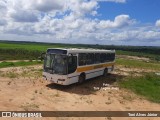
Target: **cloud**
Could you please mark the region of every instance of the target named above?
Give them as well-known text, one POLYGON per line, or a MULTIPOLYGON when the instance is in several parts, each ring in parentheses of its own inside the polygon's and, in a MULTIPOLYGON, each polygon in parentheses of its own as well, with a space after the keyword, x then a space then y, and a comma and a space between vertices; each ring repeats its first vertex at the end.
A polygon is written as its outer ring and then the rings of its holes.
POLYGON ((66 4, 67 8, 67 10, 71 11, 71 14, 75 16, 73 17, 84 17, 84 16, 89 14, 92 15, 96 15, 97 14, 96 11, 98 7, 98 3, 96 1, 92 1, 78 0, 68 0, 68 3, 66 4))
POLYGON ((56 1, 52 0, 33 0, 29 2, 25 0, 5 0, 7 1, 7 5, 11 8, 15 9, 18 8, 32 10, 37 10, 43 12, 48 12, 54 10, 52 11, 57 10, 61 10, 64 6, 64 4, 66 0, 65 1, 61 0, 56 1))
POLYGON ((5 17, 7 10, 7 5, 4 0, 1 0, 0 3, 0 17, 3 18, 5 17))
POLYGON ((0 19, 0 26, 3 26, 7 24, 7 21, 3 19, 0 19))
POLYGON ((135 23, 135 20, 132 19, 128 16, 130 15, 120 15, 116 17, 114 21, 106 20, 98 20, 81 17, 76 18, 72 12, 70 15, 66 16, 65 17, 60 19, 56 18, 52 18, 48 16, 46 16, 39 22, 38 22, 33 26, 35 30, 38 34, 46 32, 45 33, 45 35, 48 31, 48 34, 53 34, 56 35, 58 31, 59 32, 62 34, 63 37, 63 31, 70 31, 71 33, 80 32, 97 32, 103 30, 108 29, 108 30, 113 28, 116 29, 123 28, 131 25, 135 23))
POLYGON ((116 41, 123 41, 127 42, 132 41, 147 42, 152 43, 150 42, 159 41, 160 39, 159 40, 160 34, 160 32, 156 31, 151 31, 153 30, 147 31, 135 30, 131 30, 129 31, 124 31, 113 33, 115 32, 111 32, 109 36, 111 36, 111 40, 116 41))
POLYGON ((6 3, 7 11, 6 9, 7 13, 7 16, 12 19, 17 22, 37 22, 39 18, 43 17, 43 14, 47 14, 53 17, 57 14, 57 12, 63 11, 64 5, 65 2, 64 2, 61 0, 56 1, 52 0, 34 0, 29 2, 25 0, 5 0, 7 1, 6 3))
POLYGON ((158 19, 154 26, 149 26, 144 24, 144 25, 137 24, 137 20, 133 19, 132 16, 126 14, 122 14, 115 16, 114 20, 106 19, 97 19, 98 12, 98 8, 101 7, 99 3, 101 1, 121 3, 125 3, 127 0, 56 0, 58 1, 50 0, 35 0, 29 2, 25 0, 0 0, 0 7, 0 39, 13 39, 28 40, 32 41, 35 40, 43 42, 54 42, 77 43, 84 43, 113 44, 111 43, 120 44, 120 43, 127 44, 133 43, 151 44, 151 42, 160 44, 159 40, 160 36, 159 20, 158 19))
POLYGON ((127 0, 97 0, 95 1, 102 2, 109 2, 122 3, 126 3, 127 0))
POLYGON ((6 2, 3 0, 1 0, 0 3, 0 9, 6 8, 6 2))
POLYGON ((17 11, 13 11, 9 13, 9 15, 12 19, 13 18, 14 21, 19 22, 37 22, 38 20, 38 15, 36 13, 29 11, 25 10, 27 11, 21 10, 17 11))
MULTIPOLYGON (((58 15, 66 15, 66 13, 71 14, 72 14, 74 18, 76 18, 83 17, 87 15, 91 15, 93 16, 97 15, 97 11, 96 11, 98 7, 98 3, 95 1, 74 0, 60 0, 56 1, 52 0, 36 0, 28 2, 29 1, 23 0, 5 0, 7 1, 5 5, 6 8, 7 16, 17 22, 37 22, 39 18, 42 18, 42 20, 44 16, 47 15, 53 18, 54 17, 55 17, 58 15)), ((0 3, 0 5, 2 4, 4 7, 4 5, 5 4, 0 3)))
POLYGON ((155 24, 155 26, 160 27, 160 20, 157 20, 155 24))
POLYGON ((115 26, 119 26, 117 27, 121 26, 119 27, 127 26, 128 25, 133 24, 137 21, 131 19, 129 15, 120 15, 116 17, 114 21, 115 26))
POLYGON ((48 12, 54 10, 61 10, 63 7, 63 1, 61 0, 56 1, 54 0, 36 0, 32 1, 31 7, 32 7, 37 10, 44 12, 48 12))
POLYGON ((137 23, 136 22, 136 21, 132 19, 130 19, 129 15, 120 15, 116 16, 114 21, 106 20, 101 20, 99 23, 99 27, 102 28, 116 28, 123 27, 137 23))

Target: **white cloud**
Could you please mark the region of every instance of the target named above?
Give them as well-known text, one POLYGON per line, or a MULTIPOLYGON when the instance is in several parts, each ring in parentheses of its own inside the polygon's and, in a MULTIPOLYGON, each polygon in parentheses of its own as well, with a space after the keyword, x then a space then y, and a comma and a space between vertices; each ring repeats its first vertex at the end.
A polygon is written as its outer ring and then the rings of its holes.
POLYGON ((120 16, 116 16, 114 21, 106 20, 101 20, 99 23, 99 27, 102 28, 115 28, 124 27, 135 23, 136 21, 132 19, 130 19, 129 15, 118 15, 120 16))
POLYGON ((54 10, 59 10, 63 9, 63 2, 65 1, 59 0, 58 1, 52 0, 33 0, 31 6, 31 7, 36 9, 37 10, 44 12, 48 12, 54 10))
POLYGON ((64 6, 65 1, 61 0, 56 1, 52 0, 33 0, 29 2, 25 0, 6 0, 9 7, 14 9, 19 8, 23 9, 34 10, 32 9, 37 10, 43 12, 48 12, 54 10, 52 11, 57 10, 61 10, 64 6))
POLYGON ((95 1, 102 2, 109 2, 122 3, 126 3, 127 0, 97 0, 95 1))
POLYGON ((8 18, 12 19, 17 22, 34 22, 38 21, 39 17, 43 17, 43 14, 46 14, 51 16, 54 17, 57 13, 62 11, 62 13, 65 6, 65 2, 64 2, 61 0, 56 1, 52 0, 34 0, 29 2, 25 0, 6 0, 7 14, 8 18))
POLYGON ((0 9, 2 9, 6 7, 6 3, 5 0, 1 0, 0 3, 0 9))
MULTIPOLYGON (((50 42, 83 43, 93 43, 104 44, 115 43, 117 44, 122 43, 127 44, 137 42, 141 43, 145 42, 150 44, 150 41, 160 44, 159 40, 160 36, 160 31, 159 27, 151 26, 152 27, 143 26, 135 27, 136 21, 135 19, 128 15, 122 14, 115 16, 114 20, 106 19, 97 19, 99 5, 99 1, 113 2, 120 3, 125 3, 127 0, 60 0, 56 1, 52 0, 35 0, 29 2, 25 0, 0 0, 0 17, 3 19, 0 19, 0 39, 12 39, 29 40, 31 41, 36 40, 46 42, 50 42)), ((155 26, 160 26, 159 20, 158 19, 155 26)))
POLYGON ((88 14, 95 16, 97 13, 96 9, 98 8, 98 3, 95 1, 74 0, 60 0, 56 1, 52 0, 36 0, 28 2, 29 1, 23 0, 5 0, 8 1, 4 4, 0 3, 0 6, 4 5, 3 6, 7 9, 4 11, 8 12, 5 14, 9 17, 8 18, 15 20, 17 22, 33 22, 37 21, 39 16, 40 16, 43 18, 44 15, 47 15, 53 18, 54 17, 57 15, 65 15, 66 12, 70 12, 75 18, 83 17, 88 14))
POLYGON ((115 26, 119 27, 128 26, 126 25, 134 24, 136 21, 130 18, 129 15, 120 15, 116 17, 114 22, 115 24, 115 26))
POLYGON ((160 32, 156 31, 147 31, 135 30, 132 30, 128 31, 123 31, 115 33, 113 32, 112 34, 111 32, 109 36, 113 36, 111 38, 111 40, 116 41, 126 41, 124 42, 132 41, 147 42, 151 42, 149 43, 160 40, 159 38, 160 36, 160 32))
POLYGON ((92 1, 78 0, 68 0, 68 3, 66 5, 69 11, 70 10, 74 16, 75 17, 83 17, 87 14, 95 15, 96 14, 95 11, 98 7, 98 3, 96 1, 92 1))
POLYGON ((29 11, 25 10, 26 11, 22 10, 18 10, 20 11, 13 11, 9 13, 9 15, 12 19, 13 18, 14 21, 19 22, 37 22, 38 20, 38 15, 34 12, 29 11))
POLYGON ((7 24, 7 21, 3 19, 0 19, 0 26, 3 26, 7 24))
POLYGON ((157 20, 155 25, 158 27, 160 27, 160 20, 157 20))
POLYGON ((7 11, 7 6, 4 0, 0 1, 0 17, 3 18, 7 16, 5 16, 7 11))

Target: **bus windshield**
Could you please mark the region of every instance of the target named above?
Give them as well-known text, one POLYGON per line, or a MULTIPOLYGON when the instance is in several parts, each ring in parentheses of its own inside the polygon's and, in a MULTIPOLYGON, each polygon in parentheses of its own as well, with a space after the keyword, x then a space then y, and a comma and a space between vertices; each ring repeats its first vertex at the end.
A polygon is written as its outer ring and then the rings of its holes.
POLYGON ((46 54, 46 55, 44 63, 44 71, 47 72, 54 74, 58 74, 63 75, 67 74, 67 56, 66 55, 54 54, 46 54))

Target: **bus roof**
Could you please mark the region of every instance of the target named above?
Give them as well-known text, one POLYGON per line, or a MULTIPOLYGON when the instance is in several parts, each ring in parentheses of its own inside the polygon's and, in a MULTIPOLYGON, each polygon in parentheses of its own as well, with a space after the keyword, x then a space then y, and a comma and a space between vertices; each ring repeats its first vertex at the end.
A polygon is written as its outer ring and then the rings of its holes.
POLYGON ((68 54, 69 53, 115 53, 115 50, 111 50, 97 49, 90 49, 92 48, 86 49, 72 48, 47 48, 50 49, 62 50, 66 50, 68 54))

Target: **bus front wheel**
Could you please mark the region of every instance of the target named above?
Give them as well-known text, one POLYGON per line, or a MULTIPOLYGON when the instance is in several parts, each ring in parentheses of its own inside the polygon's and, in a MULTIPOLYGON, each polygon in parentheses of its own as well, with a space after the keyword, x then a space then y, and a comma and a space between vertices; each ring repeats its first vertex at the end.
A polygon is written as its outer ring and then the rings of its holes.
POLYGON ((85 80, 85 74, 81 74, 79 77, 78 83, 80 84, 84 82, 85 80))

